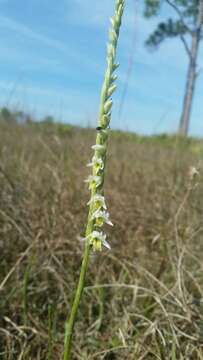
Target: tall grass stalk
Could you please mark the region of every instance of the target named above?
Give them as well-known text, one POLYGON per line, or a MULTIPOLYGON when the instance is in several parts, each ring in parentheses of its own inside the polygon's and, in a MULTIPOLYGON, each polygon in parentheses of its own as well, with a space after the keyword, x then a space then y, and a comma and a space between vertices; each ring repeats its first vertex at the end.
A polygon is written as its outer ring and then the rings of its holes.
POLYGON ((24 325, 27 325, 28 315, 28 288, 30 272, 30 264, 28 264, 25 271, 23 281, 23 309, 24 325))
POLYGON ((78 308, 81 298, 84 286, 90 251, 101 251, 103 245, 110 249, 110 245, 106 242, 106 236, 101 230, 101 229, 105 223, 113 225, 109 219, 109 215, 106 207, 103 188, 106 158, 107 152, 107 145, 109 126, 111 118, 111 111, 113 103, 111 97, 116 88, 115 81, 117 77, 114 72, 118 67, 119 65, 115 63, 117 45, 123 12, 124 6, 124 0, 116 0, 115 5, 115 13, 111 20, 111 28, 109 34, 109 41, 107 47, 107 67, 101 92, 100 108, 96 140, 96 144, 92 147, 94 151, 94 155, 91 163, 87 165, 92 167, 92 175, 90 175, 86 181, 89 185, 90 193, 91 191, 90 201, 88 202, 89 208, 85 237, 85 245, 79 280, 69 318, 67 319, 65 327, 64 360, 70 359, 73 330, 78 308))

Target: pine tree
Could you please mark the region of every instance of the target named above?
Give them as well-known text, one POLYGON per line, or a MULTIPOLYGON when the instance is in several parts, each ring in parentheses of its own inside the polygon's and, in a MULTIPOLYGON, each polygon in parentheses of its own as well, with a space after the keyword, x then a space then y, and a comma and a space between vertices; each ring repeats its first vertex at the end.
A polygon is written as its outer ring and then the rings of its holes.
POLYGON ((192 105, 195 89, 196 81, 198 74, 197 63, 199 46, 203 36, 203 0, 145 0, 145 6, 144 13, 145 17, 152 17, 158 15, 163 5, 169 5, 174 11, 174 18, 169 18, 164 22, 159 23, 156 29, 149 37, 146 42, 147 47, 157 48, 164 40, 172 38, 179 37, 183 44, 188 57, 188 66, 186 83, 181 116, 179 126, 179 132, 182 136, 188 134, 192 105))

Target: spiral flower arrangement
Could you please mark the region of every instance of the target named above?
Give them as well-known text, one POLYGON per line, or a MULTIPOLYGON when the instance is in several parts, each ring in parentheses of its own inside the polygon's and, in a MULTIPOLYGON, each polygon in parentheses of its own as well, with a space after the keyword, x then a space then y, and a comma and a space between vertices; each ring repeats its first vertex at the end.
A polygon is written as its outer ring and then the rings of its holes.
POLYGON ((116 89, 115 81, 118 77, 114 74, 117 67, 118 69, 119 64, 115 63, 116 51, 124 5, 124 0, 117 0, 116 3, 115 14, 111 19, 112 28, 110 29, 109 36, 109 42, 107 48, 107 67, 104 79, 104 81, 101 93, 101 100, 99 116, 98 131, 96 139, 96 144, 91 147, 95 151, 91 163, 87 165, 92 167, 92 174, 85 181, 89 183, 89 188, 91 192, 91 197, 88 205, 90 206, 89 211, 88 224, 85 239, 92 247, 95 251, 102 249, 102 244, 110 250, 110 246, 106 240, 106 235, 101 230, 102 226, 106 223, 110 225, 113 225, 109 218, 109 214, 106 207, 103 188, 104 180, 104 174, 107 150, 107 144, 112 105, 113 105, 112 96, 113 93, 116 89))

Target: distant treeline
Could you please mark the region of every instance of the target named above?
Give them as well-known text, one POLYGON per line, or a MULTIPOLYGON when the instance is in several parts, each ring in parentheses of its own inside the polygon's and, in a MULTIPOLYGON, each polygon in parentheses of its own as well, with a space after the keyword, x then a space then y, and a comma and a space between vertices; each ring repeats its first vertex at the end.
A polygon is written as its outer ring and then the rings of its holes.
MULTIPOLYGON (((96 128, 81 128, 81 127, 72 125, 68 123, 63 123, 53 117, 54 116, 49 115, 39 120, 37 120, 29 114, 23 111, 18 111, 12 110, 7 107, 2 107, 0 110, 0 125, 2 124, 14 126, 20 126, 32 128, 31 130, 49 135, 65 136, 66 135, 72 136, 74 132, 78 134, 81 133, 85 136, 94 136, 96 128)), ((169 134, 165 133, 148 135, 144 135, 133 132, 117 130, 111 130, 111 136, 115 138, 119 139, 120 142, 128 140, 129 142, 144 143, 144 144, 149 143, 160 144, 162 143, 166 146, 173 147, 180 146, 187 149, 190 147, 195 148, 194 152, 199 152, 199 148, 201 144, 201 151, 203 151, 202 144, 202 138, 192 137, 182 137, 177 134, 169 134), (196 147, 198 147, 198 151, 196 151, 196 147)))
MULTIPOLYGON (((15 123, 22 124, 35 122, 35 119, 29 114, 23 111, 19 110, 18 111, 12 110, 7 107, 2 107, 0 110, 0 122, 5 121, 12 124, 15 123)), ((47 115, 49 116, 46 116, 39 121, 39 123, 46 123, 50 124, 55 122, 55 119, 51 116, 47 115)))
POLYGON ((72 130, 76 127, 67 123, 63 123, 59 121, 52 116, 48 115, 39 120, 37 120, 29 114, 23 111, 19 111, 12 110, 7 107, 2 107, 0 110, 0 124, 4 124, 8 126, 10 125, 27 126, 37 129, 42 130, 49 133, 54 133, 60 135, 70 133, 70 130, 72 130))

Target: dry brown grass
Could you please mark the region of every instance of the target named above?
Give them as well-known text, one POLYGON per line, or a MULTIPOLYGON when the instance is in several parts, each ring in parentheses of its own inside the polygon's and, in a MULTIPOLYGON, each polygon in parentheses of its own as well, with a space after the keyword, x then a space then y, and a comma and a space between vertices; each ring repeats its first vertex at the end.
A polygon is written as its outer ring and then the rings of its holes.
MULTIPOLYGON (((108 171, 106 178, 106 196, 114 227, 108 231, 112 250, 91 256, 87 282, 79 312, 74 338, 73 359, 133 359, 203 359, 203 267, 202 263, 203 243, 203 184, 201 175, 191 184, 188 174, 189 167, 197 165, 201 155, 201 142, 187 142, 173 138, 144 139, 126 134, 111 134, 109 145, 108 171)), ((82 246, 77 238, 83 234, 87 211, 88 192, 83 181, 89 172, 85 165, 91 157, 90 147, 94 140, 94 131, 71 128, 61 134, 55 126, 38 127, 31 124, 23 126, 15 125, 9 126, 4 123, 0 124, 0 235, 0 357, 4 360, 60 360, 63 349, 64 325, 79 274, 82 246)))

